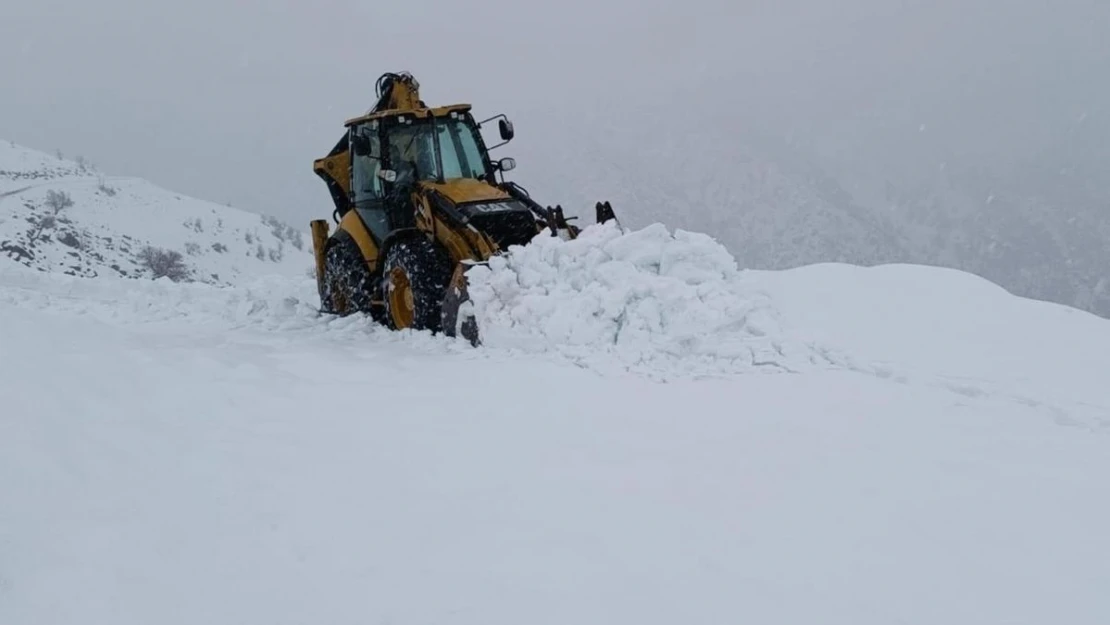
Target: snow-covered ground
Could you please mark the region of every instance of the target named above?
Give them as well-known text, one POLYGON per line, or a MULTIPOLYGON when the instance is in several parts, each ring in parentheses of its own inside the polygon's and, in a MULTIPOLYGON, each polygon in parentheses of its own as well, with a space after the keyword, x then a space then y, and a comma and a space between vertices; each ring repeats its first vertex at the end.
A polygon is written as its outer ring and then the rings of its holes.
POLYGON ((301 274, 313 263, 307 224, 287 225, 275 219, 171 192, 140 179, 103 175, 86 163, 56 157, 0 140, 0 264, 15 263, 45 271, 84 276, 115 275, 149 279, 153 274, 140 258, 146 247, 181 254, 183 279, 220 284, 237 282, 241 277, 272 274, 289 275, 301 274), (52 197, 69 199, 51 202, 52 197))
POLYGON ((933 267, 820 265, 784 272, 740 272, 711 240, 654 227, 626 235, 603 226, 575 242, 545 241, 475 275, 474 295, 486 342, 481 348, 425 334, 388 332, 366 319, 319 317, 314 282, 302 275, 244 279, 233 286, 72 277, 0 265, 0 624, 512 624, 655 623, 1081 625, 1110 623, 1110 390, 1110 322, 1071 309, 1013 297, 981 279, 933 267))

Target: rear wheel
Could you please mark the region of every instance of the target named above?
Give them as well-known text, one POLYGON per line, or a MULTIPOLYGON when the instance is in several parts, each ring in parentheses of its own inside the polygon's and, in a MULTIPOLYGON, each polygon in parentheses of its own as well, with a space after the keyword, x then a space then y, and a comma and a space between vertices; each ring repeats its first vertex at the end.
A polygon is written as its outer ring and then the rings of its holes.
POLYGON ((423 236, 397 242, 389 249, 383 268, 385 319, 392 329, 430 330, 437 333, 440 329, 441 305, 450 277, 450 260, 423 236))
POLYGON ((322 302, 325 311, 333 314, 346 315, 358 312, 369 312, 371 308, 372 292, 371 281, 369 269, 356 245, 352 242, 340 240, 330 246, 325 254, 325 275, 322 302))

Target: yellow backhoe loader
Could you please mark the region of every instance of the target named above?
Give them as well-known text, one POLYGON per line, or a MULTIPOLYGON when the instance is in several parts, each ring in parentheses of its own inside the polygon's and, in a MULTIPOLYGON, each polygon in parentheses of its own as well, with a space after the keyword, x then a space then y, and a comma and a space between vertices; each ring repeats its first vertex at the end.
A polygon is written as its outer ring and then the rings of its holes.
MULTIPOLYGON (((420 99, 418 82, 408 73, 385 73, 377 80, 377 102, 369 112, 346 122, 344 134, 327 156, 314 161, 314 172, 326 183, 335 206, 332 216, 337 225, 333 233, 325 219, 312 220, 311 227, 322 312, 334 314, 364 313, 393 329, 413 328, 463 337, 476 346, 481 340, 474 316, 459 312, 468 298, 466 271, 513 246, 527 244, 534 236, 576 237, 580 230, 569 223, 560 206, 546 208, 533 200, 522 186, 503 178, 516 164, 512 158, 492 160, 488 152, 513 140, 513 124, 502 114, 477 123, 468 104, 429 107, 420 99), (496 119, 501 142, 487 148, 480 130, 496 119)), ((610 203, 600 201, 595 207, 598 223, 615 219, 610 203)))

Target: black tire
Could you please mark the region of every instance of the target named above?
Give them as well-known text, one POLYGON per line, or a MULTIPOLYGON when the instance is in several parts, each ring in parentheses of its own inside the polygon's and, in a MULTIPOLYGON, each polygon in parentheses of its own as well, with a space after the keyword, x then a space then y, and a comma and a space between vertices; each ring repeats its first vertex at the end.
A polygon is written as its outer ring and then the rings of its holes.
POLYGON ((383 299, 385 303, 384 319, 389 327, 396 330, 406 328, 439 332, 441 328, 441 305, 450 279, 451 267, 449 258, 430 241, 421 235, 396 242, 389 249, 382 270, 383 299))
POLYGON ((325 254, 324 291, 322 295, 322 308, 326 312, 343 316, 360 312, 371 312, 372 293, 373 289, 369 269, 355 243, 349 240, 339 240, 330 246, 325 254))

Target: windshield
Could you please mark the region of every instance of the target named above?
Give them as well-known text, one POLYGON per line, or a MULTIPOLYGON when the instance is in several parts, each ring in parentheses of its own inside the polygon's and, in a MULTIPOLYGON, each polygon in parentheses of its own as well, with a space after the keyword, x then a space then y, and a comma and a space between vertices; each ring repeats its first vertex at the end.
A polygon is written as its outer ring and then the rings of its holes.
POLYGON ((433 120, 420 120, 409 124, 393 126, 389 132, 390 159, 392 167, 397 170, 399 179, 410 177, 415 169, 416 178, 420 180, 431 180, 459 178, 478 178, 486 173, 486 166, 481 156, 474 129, 462 119, 436 119, 433 126, 433 120))

